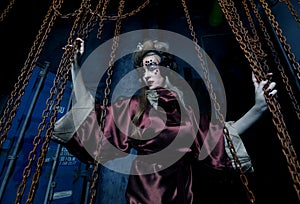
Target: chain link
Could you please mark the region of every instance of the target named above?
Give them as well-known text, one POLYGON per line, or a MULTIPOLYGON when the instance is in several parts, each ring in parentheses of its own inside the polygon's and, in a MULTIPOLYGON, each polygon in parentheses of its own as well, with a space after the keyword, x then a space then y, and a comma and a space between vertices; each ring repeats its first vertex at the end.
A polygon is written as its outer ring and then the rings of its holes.
MULTIPOLYGON (((289 135, 284 121, 283 116, 280 110, 280 105, 276 98, 268 96, 268 95, 264 89, 268 107, 273 116, 272 120, 277 129, 277 135, 280 140, 282 144, 282 148, 283 152, 286 157, 288 165, 294 184, 299 199, 299 172, 299 162, 297 161, 297 157, 293 147, 291 143, 291 140, 289 135)), ((231 27, 233 32, 235 35, 237 40, 240 44, 240 46, 244 52, 245 56, 249 61, 251 67, 255 75, 260 81, 264 78, 264 74, 261 69, 260 63, 256 54, 252 48, 253 47, 245 44, 250 44, 249 37, 250 37, 248 33, 242 25, 242 22, 237 18, 238 16, 236 9, 234 9, 234 2, 222 1, 220 0, 220 4, 231 27), (235 14, 235 20, 232 18, 235 14), (236 22, 238 19, 239 23, 236 22)))
POLYGON ((97 36, 98 39, 101 39, 103 29, 104 23, 104 18, 105 20, 104 16, 105 16, 108 4, 109 1, 107 0, 105 0, 101 13, 99 24, 99 26, 97 36))
MULTIPOLYGON (((298 22, 298 26, 300 26, 300 16, 298 15, 294 6, 291 2, 290 0, 279 0, 280 2, 284 2, 288 7, 288 8, 291 12, 291 13, 295 20, 296 21, 298 22)), ((299 0, 298 4, 300 4, 299 2, 300 2, 299 0)))
POLYGON ((33 69, 35 68, 38 57, 41 52, 43 47, 45 43, 45 39, 50 31, 50 29, 46 26, 50 17, 53 7, 55 4, 54 2, 46 15, 45 20, 44 20, 33 44, 31 48, 28 56, 26 60, 16 83, 5 108, 2 116, 0 122, 0 129, 1 133, 0 140, 0 148, 6 140, 6 135, 11 126, 12 119, 15 117, 17 108, 20 104, 21 98, 24 94, 24 91, 27 85, 32 74, 33 69), (31 61, 31 66, 30 64, 31 61))
MULTIPOLYGON (((300 167, 298 159, 290 137, 287 130, 286 125, 284 122, 283 117, 280 111, 280 104, 276 101, 272 101, 269 98, 269 103, 275 103, 270 110, 273 115, 273 122, 277 128, 277 135, 282 145, 282 151, 287 161, 289 171, 291 175, 293 182, 293 186, 297 194, 299 201, 300 199, 300 167)), ((283 47, 287 54, 293 65, 293 67, 297 72, 297 76, 300 80, 300 74, 299 70, 300 68, 299 63, 295 61, 295 57, 293 53, 291 53, 290 46, 286 42, 285 36, 283 36, 282 31, 279 27, 277 21, 275 21, 275 18, 268 6, 268 5, 264 0, 260 0, 265 11, 268 17, 276 31, 276 34, 279 35, 279 39, 284 46, 283 47)))
MULTIPOLYGON (((49 117, 50 113, 49 111, 49 107, 56 107, 54 106, 53 105, 53 101, 48 104, 47 103, 47 108, 43 113, 43 122, 41 122, 38 128, 39 132, 37 136, 34 138, 33 143, 33 148, 29 154, 28 157, 28 163, 26 167, 24 168, 22 176, 23 176, 22 182, 20 184, 18 188, 18 190, 15 202, 19 204, 21 201, 22 196, 23 196, 26 185, 27 180, 30 175, 31 171, 31 167, 33 163, 33 162, 36 158, 36 154, 37 150, 38 147, 41 142, 41 138, 40 134, 42 130, 47 126, 43 123, 47 117, 49 117)), ((46 39, 51 27, 53 26, 53 22, 55 18, 55 15, 52 15, 52 17, 49 23, 47 23, 48 20, 51 15, 50 15, 53 10, 53 6, 55 5, 60 8, 62 2, 60 0, 59 2, 53 1, 52 6, 50 7, 48 12, 42 25, 41 31, 45 28, 46 24, 48 26, 42 38, 41 43, 39 43, 38 52, 35 53, 35 59, 34 61, 36 62, 44 44, 45 44, 46 39)), ((32 200, 28 199, 27 202, 32 203, 32 200)), ((42 33, 40 31, 38 35, 39 37, 42 33)), ((27 85, 24 82, 23 87, 27 85)))
MULTIPOLYGON (((74 57, 75 53, 78 48, 78 45, 73 46, 66 46, 66 48, 60 64, 57 70, 57 74, 53 86, 50 91, 50 95, 47 101, 47 109, 44 111, 47 112, 50 106, 54 107, 50 115, 43 114, 43 118, 50 118, 50 122, 46 125, 42 126, 47 127, 45 139, 41 149, 41 153, 37 163, 37 167, 33 176, 33 180, 30 189, 29 195, 26 204, 31 204, 34 196, 36 192, 36 189, 41 172, 42 166, 45 160, 46 153, 47 153, 50 140, 54 128, 54 124, 56 120, 57 112, 60 103, 66 86, 66 82, 68 78, 68 74, 71 68, 71 65, 74 61, 74 57), (57 95, 56 100, 52 97, 55 93, 57 95)), ((83 0, 80 6, 78 15, 75 20, 71 31, 68 40, 69 44, 73 41, 77 27, 82 28, 81 24, 79 23, 80 19, 86 19, 84 9, 88 7, 87 0, 83 0), (83 14, 83 17, 80 15, 83 14)), ((44 120, 40 124, 41 126, 45 120, 44 120)), ((41 132, 41 128, 39 128, 39 132, 41 132)))
MULTIPOLYGON (((91 9, 88 11, 93 15, 98 15, 98 17, 103 18, 103 20, 114 20, 114 21, 119 19, 120 18, 124 19, 125 18, 136 15, 138 13, 147 6, 150 2, 150 0, 147 0, 136 9, 130 12, 123 14, 115 16, 103 15, 99 15, 96 9, 96 11, 94 11, 91 9)), ((78 10, 75 10, 74 12, 66 14, 63 14, 59 13, 62 19, 63 18, 70 18, 76 16, 78 12, 78 10)))
MULTIPOLYGON (((32 203, 36 190, 37 185, 45 158, 48 148, 52 131, 54 127, 54 123, 56 119, 57 111, 62 98, 63 93, 65 89, 66 82, 71 65, 71 61, 66 56, 74 56, 76 48, 74 45, 71 55, 70 54, 70 50, 66 49, 60 65, 58 69, 57 73, 53 86, 50 91, 50 95, 46 102, 47 106, 43 113, 43 121, 39 124, 38 129, 39 130, 38 134, 34 139, 33 143, 34 147, 32 151, 30 152, 28 157, 29 163, 25 168, 23 172, 23 180, 18 189, 17 197, 15 203, 20 203, 20 199, 24 192, 26 181, 30 174, 31 170, 32 163, 36 157, 37 146, 41 143, 41 134, 47 127, 46 136, 44 142, 41 149, 41 153, 37 163, 37 167, 33 176, 32 182, 26 203, 32 203), (50 124, 45 122, 47 118, 50 118, 50 124), (52 99, 54 95, 58 95, 56 99, 52 99), (50 111, 50 107, 53 107, 52 111, 50 111), (66 66, 67 62, 69 64, 66 66)), ((56 15, 52 15, 51 22, 47 25, 49 30, 53 25, 56 15)), ((54 3, 53 5, 56 5, 57 8, 60 8, 63 1, 62 0, 58 3, 54 3)), ((75 21, 75 26, 79 23, 75 21)), ((68 41, 71 42, 71 36, 68 41)), ((74 28, 72 33, 74 34, 74 28)))
MULTIPOLYGON (((279 70, 285 88, 289 96, 293 106, 296 114, 299 120, 300 120, 300 108, 299 103, 296 98, 294 94, 293 90, 289 82, 289 80, 286 74, 283 66, 280 61, 280 59, 275 49, 273 42, 272 42, 266 27, 260 15, 256 5, 253 1, 254 0, 249 0, 250 3, 253 11, 259 24, 261 30, 264 36, 264 38, 267 42, 267 44, 271 52, 273 58, 278 70, 279 70)), ((255 43, 257 43, 261 44, 259 40, 255 43)), ((264 70, 267 71, 270 69, 268 68, 264 70)), ((260 39, 258 37, 258 36, 254 38, 260 39)), ((256 28, 251 28, 254 29, 256 28)))
POLYGON ((300 64, 295 60, 295 56, 291 51, 291 47, 286 41, 286 37, 282 34, 283 32, 281 28, 279 28, 279 24, 278 23, 275 19, 275 16, 273 15, 271 10, 265 0, 259 0, 261 3, 264 10, 267 15, 268 18, 272 25, 275 30, 276 34, 278 35, 279 39, 282 44, 285 51, 288 57, 292 64, 293 69, 295 70, 295 74, 298 78, 300 81, 300 64))
POLYGON ((11 0, 8 5, 1 14, 0 17, 0 22, 3 22, 5 17, 6 17, 7 14, 12 8, 15 3, 15 0, 11 0))
MULTIPOLYGON (((102 133, 100 136, 99 142, 102 140, 105 123, 106 114, 107 114, 106 108, 109 102, 110 88, 112 81, 113 70, 114 66, 113 66, 115 58, 115 54, 117 50, 119 41, 119 37, 121 28, 122 18, 119 18, 116 22, 116 27, 114 33, 112 48, 112 51, 110 55, 109 67, 107 71, 106 86, 105 90, 104 91, 104 98, 102 102, 102 104, 103 108, 101 113, 99 125, 102 133)), ((92 181, 90 189, 90 204, 93 204, 95 200, 96 192, 96 185, 98 180, 99 174, 98 172, 99 164, 101 160, 101 155, 99 154, 97 156, 96 156, 92 174, 92 181)), ((118 16, 121 16, 123 11, 124 7, 125 0, 120 0, 120 3, 118 9, 118 16)), ((101 152, 101 141, 97 145, 98 154, 101 152)))
POLYGON ((225 136, 228 143, 229 149, 234 159, 234 162, 236 166, 240 173, 240 178, 247 191, 247 194, 251 203, 254 203, 255 199, 253 192, 250 189, 248 185, 248 180, 242 169, 242 166, 240 162, 233 144, 231 138, 230 138, 228 130, 225 125, 225 119, 223 114, 221 113, 220 108, 219 102, 217 100, 215 92, 212 83, 209 78, 208 73, 208 69, 205 62, 204 63, 203 55, 198 44, 198 40, 197 40, 195 31, 194 31, 191 19, 188 10, 185 0, 182 0, 182 3, 185 14, 187 21, 195 47, 198 57, 200 60, 202 69, 203 69, 205 80, 204 78, 206 85, 207 83, 208 90, 217 114, 219 122, 221 123, 224 128, 223 131, 225 136))

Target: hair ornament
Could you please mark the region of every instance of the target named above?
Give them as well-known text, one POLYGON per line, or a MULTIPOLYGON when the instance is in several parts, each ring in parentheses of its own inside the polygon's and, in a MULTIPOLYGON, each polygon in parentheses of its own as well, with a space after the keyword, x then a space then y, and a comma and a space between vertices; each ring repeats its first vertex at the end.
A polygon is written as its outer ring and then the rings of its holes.
POLYGON ((153 46, 156 50, 161 51, 168 51, 169 49, 169 45, 167 43, 163 42, 159 42, 158 40, 154 40, 153 42, 153 46))
POLYGON ((143 46, 141 42, 139 42, 137 46, 137 51, 139 51, 143 50, 143 46))

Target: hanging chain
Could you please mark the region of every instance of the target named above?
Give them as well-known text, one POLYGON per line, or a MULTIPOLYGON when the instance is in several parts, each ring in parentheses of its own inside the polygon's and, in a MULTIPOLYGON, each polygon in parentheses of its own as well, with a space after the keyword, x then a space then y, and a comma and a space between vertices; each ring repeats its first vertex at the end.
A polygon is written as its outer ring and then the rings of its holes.
MULTIPOLYGON (((109 67, 107 71, 106 86, 105 90, 104 91, 104 98, 102 102, 102 106, 103 106, 100 118, 99 127, 100 125, 101 133, 99 141, 97 145, 98 155, 96 155, 94 166, 92 174, 92 181, 90 189, 90 204, 93 204, 95 200, 96 192, 96 185, 98 180, 99 174, 98 176, 99 161, 101 161, 101 144, 100 140, 101 141, 103 137, 103 133, 105 124, 105 120, 107 113, 106 107, 107 107, 109 100, 110 91, 110 87, 112 82, 113 68, 113 63, 115 59, 116 49, 117 51, 118 45, 120 32, 122 20, 122 18, 119 18, 116 22, 116 26, 114 34, 112 47, 112 51, 110 55, 109 67)), ((124 7, 125 0, 120 0, 120 3, 118 9, 118 16, 121 16, 123 11, 124 7)))
POLYGON ((106 0, 105 1, 103 5, 100 17, 99 26, 97 36, 97 37, 100 41, 101 38, 104 24, 104 16, 105 16, 108 4, 108 2, 110 1, 106 0))
MULTIPOLYGON (((277 129, 277 135, 280 140, 282 144, 282 150, 287 159, 289 171, 290 171, 294 184, 296 190, 299 198, 299 180, 300 182, 299 175, 299 163, 296 154, 292 145, 291 140, 289 135, 284 121, 283 116, 280 110, 280 105, 275 97, 270 97, 266 92, 266 90, 264 90, 267 103, 269 109, 273 116, 272 120, 277 129)), ((242 49, 246 57, 249 61, 251 67, 256 77, 260 80, 264 79, 263 73, 261 71, 258 66, 259 62, 254 59, 258 59, 254 56, 255 52, 248 50, 250 46, 244 45, 246 44, 242 41, 244 36, 245 42, 249 42, 248 33, 242 25, 241 20, 235 22, 232 17, 234 14, 229 12, 232 11, 236 14, 236 9, 232 1, 230 2, 222 1, 220 0, 220 5, 234 34, 242 49), (243 36, 238 32, 242 32, 243 36)))
POLYGON ((3 22, 5 17, 6 17, 7 13, 10 11, 15 3, 15 0, 11 0, 8 5, 4 10, 2 14, 1 12, 0 18, 0 22, 3 22))
POLYGON ((286 37, 282 34, 283 32, 281 28, 279 28, 279 24, 278 23, 275 19, 275 17, 272 13, 272 12, 267 3, 263 0, 258 0, 261 2, 262 6, 263 7, 268 18, 276 32, 276 33, 278 36, 280 41, 283 45, 283 47, 286 52, 288 57, 292 64, 293 69, 295 70, 295 74, 298 78, 300 81, 300 64, 295 60, 295 56, 291 51, 291 47, 286 41, 286 37))
POLYGON ((217 117, 219 121, 224 127, 223 131, 228 143, 229 149, 234 159, 234 162, 240 174, 240 178, 247 192, 248 197, 251 203, 255 203, 255 198, 253 193, 250 189, 248 185, 248 180, 242 169, 242 166, 240 162, 233 144, 231 139, 229 135, 229 132, 227 128, 224 124, 225 124, 225 119, 223 115, 220 110, 220 105, 217 99, 212 83, 209 78, 208 70, 206 64, 203 59, 203 55, 198 44, 198 40, 197 40, 195 31, 194 31, 192 23, 185 0, 182 0, 182 4, 184 9, 185 14, 193 40, 195 47, 197 53, 201 63, 201 66, 203 70, 205 78, 205 82, 209 91, 211 100, 212 100, 218 117, 217 117))
MULTIPOLYGON (((33 143, 33 148, 29 154, 28 157, 28 163, 26 167, 24 168, 22 176, 23 177, 22 181, 19 186, 16 198, 15 203, 20 203, 25 190, 26 183, 29 176, 30 176, 32 164, 36 157, 36 154, 37 148, 41 141, 41 139, 40 135, 38 135, 34 138, 33 143)), ((60 8, 62 1, 57 2, 53 0, 52 6, 50 7, 45 19, 42 27, 46 25, 47 20, 51 14, 52 8, 55 5, 60 8)), ((39 46, 39 52, 36 53, 35 60, 37 60, 38 56, 38 54, 42 48, 42 47, 45 43, 47 35, 45 34, 42 39, 42 43, 39 46)), ((53 15, 49 23, 47 23, 48 26, 46 30, 47 32, 45 33, 50 33, 50 29, 53 25, 53 22, 55 18, 55 15, 53 15)), ((44 114, 43 118, 43 122, 47 116, 49 116, 49 106, 56 107, 51 105, 53 105, 53 103, 49 103, 48 105, 48 109, 42 113, 44 114)), ((42 122, 39 126, 39 134, 42 133, 41 132, 45 126, 42 122)))
POLYGON ((294 6, 291 2, 290 0, 279 0, 280 2, 284 2, 288 7, 288 8, 291 12, 291 13, 295 20, 296 21, 298 22, 298 26, 300 26, 300 16, 298 15, 294 6))
POLYGON ((0 126, 1 135, 0 138, 0 148, 6 139, 6 135, 8 131, 11 127, 11 123, 16 114, 16 111, 20 103, 20 98, 24 95, 24 91, 27 85, 32 74, 32 71, 35 67, 39 56, 46 41, 47 36, 50 31, 50 27, 48 25, 48 20, 50 17, 52 12, 52 8, 56 5, 55 0, 52 5, 49 9, 43 22, 41 27, 31 48, 28 56, 26 60, 19 76, 18 75, 18 80, 14 86, 14 90, 12 91, 9 99, 7 103, 0 121, 1 121, 0 126), (30 64, 31 59, 31 66, 30 64))
MULTIPOLYGON (((54 83, 50 91, 50 95, 47 101, 47 107, 43 113, 43 120, 39 125, 39 133, 41 133, 43 129, 47 128, 45 139, 41 149, 41 153, 37 163, 37 167, 33 176, 32 184, 31 185, 29 195, 26 204, 31 204, 33 201, 39 179, 49 145, 51 136, 54 128, 54 124, 56 120, 57 115, 57 111, 59 108, 60 103, 66 86, 66 82, 68 78, 68 73, 70 72, 71 66, 74 60, 74 56, 77 49, 78 49, 78 45, 73 46, 66 46, 65 52, 59 67, 57 71, 57 75, 54 81, 54 83), (50 123, 45 125, 45 119, 50 117, 50 123), (48 112, 51 105, 54 109, 48 114, 44 114, 48 112), (57 95, 56 99, 53 99, 53 94, 57 95)), ((75 21, 68 40, 69 43, 74 42, 72 39, 74 38, 76 29, 79 27, 80 30, 82 23, 80 26, 79 19, 86 19, 85 16, 81 17, 81 14, 85 15, 84 9, 88 7, 87 2, 89 0, 83 0, 81 3, 78 15, 75 21)), ((35 137, 38 138, 40 137, 40 134, 35 137)))
MULTIPOLYGON (((277 135, 282 145, 282 149, 283 153, 286 158, 288 164, 288 168, 292 178, 293 182, 293 187, 294 187, 298 197, 298 200, 300 200, 300 167, 295 150, 292 144, 291 138, 290 138, 285 124, 282 115, 279 110, 280 110, 280 105, 275 103, 275 102, 271 104, 271 99, 268 100, 272 107, 269 108, 273 115, 273 121, 277 128, 277 135)), ((276 22, 274 16, 269 8, 267 3, 263 0, 260 0, 264 9, 267 14, 269 19, 272 23, 276 30, 276 34, 280 36, 280 41, 284 44, 284 48, 288 55, 289 59, 293 62, 293 67, 299 69, 299 63, 296 62, 294 54, 290 52, 290 46, 286 44, 286 38, 282 34, 282 30, 278 26, 278 22, 276 22)), ((300 80, 300 74, 298 71, 297 75, 300 80)))
MULTIPOLYGON (((85 26, 83 24, 84 21, 82 20, 81 28, 77 33, 78 37, 79 37, 84 40, 88 38, 88 34, 93 30, 97 22, 97 15, 95 13, 98 13, 100 9, 103 2, 103 0, 100 0, 95 9, 95 12, 94 14, 93 12, 90 18, 87 22, 85 26)), ((85 13, 85 19, 87 18, 87 14, 89 14, 90 7, 89 0, 88 1, 86 4, 85 13)), ((107 1, 109 0, 105 0, 107 1)))
MULTIPOLYGON (((43 116, 43 121, 39 124, 39 128, 38 126, 39 131, 38 135, 34 138, 33 143, 34 146, 28 157, 29 162, 27 166, 24 168, 23 175, 23 179, 18 189, 18 191, 15 203, 20 203, 20 200, 24 193, 26 182, 28 177, 30 176, 32 163, 35 160, 37 148, 41 141, 41 138, 40 133, 44 130, 46 126, 45 123, 45 119, 50 117, 51 114, 52 114, 50 122, 50 129, 53 125, 53 121, 55 120, 56 114, 56 108, 60 105, 54 104, 54 102, 59 103, 60 103, 61 97, 62 92, 64 89, 65 84, 61 84, 63 85, 59 88, 60 91, 57 90, 57 84, 59 84, 62 76, 61 75, 65 76, 64 72, 59 69, 58 68, 58 73, 55 80, 53 87, 52 87, 49 99, 47 101, 47 107, 45 111, 44 109, 43 116), (59 94, 59 98, 53 101, 53 95, 58 93, 59 94), (50 107, 54 107, 52 113, 50 113, 49 112, 50 107)), ((30 203, 32 202, 32 197, 35 192, 35 187, 38 181, 43 160, 43 156, 47 151, 47 144, 49 143, 48 139, 47 139, 50 134, 48 129, 47 133, 46 142, 44 142, 42 149, 42 154, 37 165, 37 170, 32 183, 31 188, 32 189, 28 199, 27 202, 30 203)), ((51 21, 48 25, 48 26, 47 30, 51 31, 50 30, 54 23, 54 19, 56 18, 56 15, 52 15, 52 17, 51 21)), ((59 1, 61 2, 54 2, 50 9, 51 10, 54 5, 58 8, 60 8, 63 1, 61 0, 59 1)), ((68 69, 65 70, 68 71, 68 69)), ((45 41, 45 36, 44 39, 45 41)), ((64 66, 59 66, 62 67, 64 66)))
MULTIPOLYGON (((90 13, 93 15, 94 14, 98 15, 98 17, 102 17, 105 20, 117 20, 121 18, 122 19, 132 16, 136 15, 138 13, 147 6, 150 2, 150 0, 147 0, 136 9, 130 12, 123 14, 120 16, 112 16, 106 15, 102 16, 98 14, 99 13, 90 9, 90 13)), ((62 14, 60 13, 58 14, 62 17, 60 18, 70 18, 76 16, 78 12, 78 10, 75 10, 74 12, 66 14, 62 14)))
MULTIPOLYGON (((249 30, 248 31, 248 39, 246 39, 246 37, 247 35, 242 35, 244 36, 244 40, 255 54, 253 56, 255 59, 255 61, 259 62, 259 66, 256 68, 260 68, 264 74, 262 75, 266 76, 264 75, 269 72, 269 66, 268 66, 266 58, 267 54, 263 51, 261 42, 260 41, 258 34, 255 27, 254 21, 253 19, 247 3, 246 0, 242 0, 242 4, 245 10, 245 13, 247 17, 248 21, 249 24, 251 29, 249 30), (252 36, 251 36, 250 32, 251 31, 252 32, 252 36)), ((238 14, 236 9, 232 10, 235 11, 234 15, 240 22, 238 14)), ((240 26, 242 24, 241 22, 240 26)))
MULTIPOLYGON (((300 120, 300 107, 298 102, 295 96, 292 88, 289 82, 289 80, 286 74, 283 66, 280 61, 280 59, 275 49, 273 42, 272 42, 266 27, 260 15, 256 5, 253 1, 254 0, 249 0, 250 3, 253 11, 259 24, 262 31, 265 39, 269 48, 271 51, 271 53, 278 70, 279 70, 282 80, 285 85, 286 86, 284 86, 289 96, 293 106, 296 114, 299 120, 300 120)), ((258 43, 260 43, 261 44, 259 40, 258 43)))
POLYGON ((150 0, 146 0, 145 2, 136 9, 128 13, 124 14, 123 14, 120 16, 106 16, 108 15, 103 16, 103 19, 106 20, 117 20, 121 18, 122 19, 132 16, 136 15, 138 13, 147 6, 150 2, 150 0))

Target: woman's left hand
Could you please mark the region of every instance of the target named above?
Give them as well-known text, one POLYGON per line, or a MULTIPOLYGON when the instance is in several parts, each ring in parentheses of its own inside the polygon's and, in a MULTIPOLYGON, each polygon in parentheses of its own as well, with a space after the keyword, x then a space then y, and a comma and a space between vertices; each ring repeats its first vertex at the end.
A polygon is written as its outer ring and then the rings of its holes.
MULTIPOLYGON (((254 75, 253 71, 252 73, 252 80, 254 84, 255 90, 255 107, 257 111, 262 112, 266 110, 267 108, 267 104, 266 99, 264 93, 264 88, 268 83, 268 87, 265 89, 269 96, 273 96, 276 95, 277 91, 275 88, 276 84, 275 82, 269 82, 269 80, 263 80, 260 82, 258 82, 254 75)), ((266 75, 269 77, 272 76, 272 73, 270 73, 266 75)))

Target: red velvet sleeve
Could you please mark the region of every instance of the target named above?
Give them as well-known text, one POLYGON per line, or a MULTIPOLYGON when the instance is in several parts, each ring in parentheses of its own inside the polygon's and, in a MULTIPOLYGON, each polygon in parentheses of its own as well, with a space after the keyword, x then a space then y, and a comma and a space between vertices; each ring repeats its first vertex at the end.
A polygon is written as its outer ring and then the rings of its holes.
POLYGON ((96 104, 94 110, 89 113, 88 117, 84 121, 71 139, 65 145, 71 154, 75 156, 83 162, 88 163, 92 163, 97 158, 101 162, 105 162, 112 159, 125 156, 130 152, 131 147, 128 141, 128 135, 130 135, 131 127, 131 120, 133 113, 134 109, 137 107, 137 103, 132 100, 127 99, 125 100, 121 100, 106 108, 106 113, 105 122, 104 133, 100 130, 99 121, 100 116, 102 109, 101 105, 96 104))
POLYGON ((212 167, 217 169, 230 168, 232 167, 231 162, 226 152, 225 147, 224 135, 223 130, 223 126, 217 123, 212 123, 208 115, 202 114, 201 113, 200 117, 198 133, 196 141, 196 145, 199 152, 198 157, 198 161, 206 164, 212 167))

